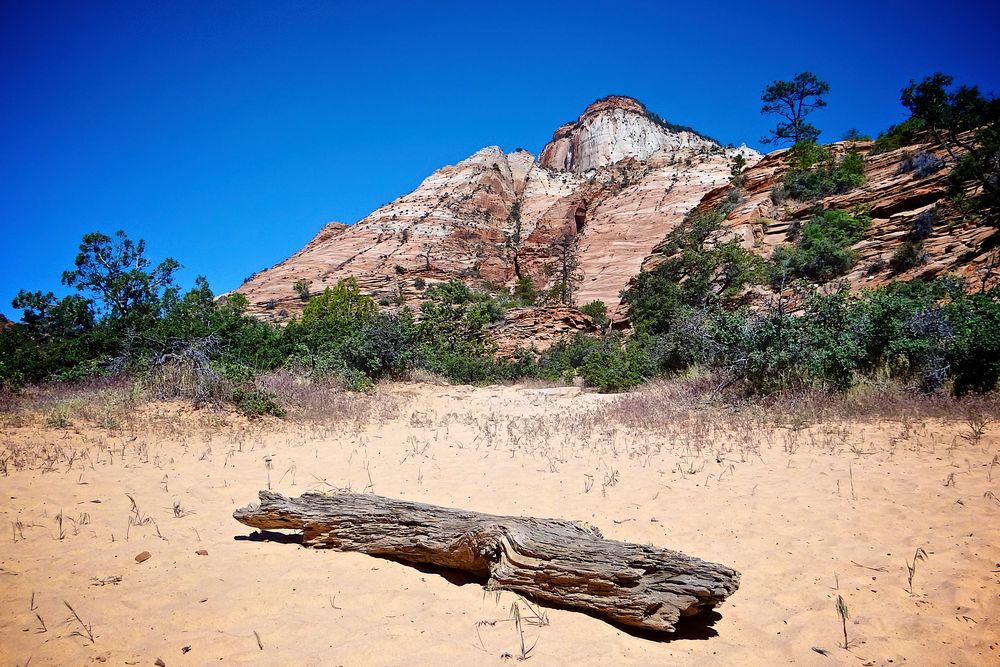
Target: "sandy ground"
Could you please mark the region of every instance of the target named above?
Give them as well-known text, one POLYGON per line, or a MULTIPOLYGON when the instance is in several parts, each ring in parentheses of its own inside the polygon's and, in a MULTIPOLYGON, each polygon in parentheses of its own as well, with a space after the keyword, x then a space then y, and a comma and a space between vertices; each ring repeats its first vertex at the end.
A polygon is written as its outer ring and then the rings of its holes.
POLYGON ((783 425, 750 414, 707 411, 655 416, 656 396, 639 401, 581 393, 575 388, 392 386, 345 406, 335 423, 259 421, 164 403, 142 405, 127 422, 73 415, 5 415, 0 445, 0 513, 5 534, 0 541, 0 665, 166 664, 352 665, 507 664, 519 661, 522 638, 509 616, 515 601, 528 621, 522 628, 529 664, 826 665, 1000 665, 1000 424, 977 439, 963 420, 915 419, 818 423, 793 415, 783 425), (481 584, 359 554, 306 549, 290 540, 263 540, 230 516, 268 485, 285 494, 344 488, 485 512, 579 519, 599 527, 606 537, 671 548, 734 567, 742 573, 741 587, 721 608, 713 628, 668 642, 640 637, 584 614, 529 606, 512 593, 486 594, 481 584), (845 651, 836 601, 839 594, 847 604, 849 646, 845 651), (906 563, 924 549, 909 590, 906 563))

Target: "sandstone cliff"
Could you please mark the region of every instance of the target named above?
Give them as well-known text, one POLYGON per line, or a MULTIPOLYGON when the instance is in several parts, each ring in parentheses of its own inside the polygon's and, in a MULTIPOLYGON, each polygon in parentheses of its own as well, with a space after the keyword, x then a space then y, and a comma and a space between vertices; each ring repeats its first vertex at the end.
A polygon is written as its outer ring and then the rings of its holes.
POLYGON ((484 148, 459 163, 435 171, 417 189, 376 210, 353 225, 327 224, 305 248, 272 268, 256 274, 238 289, 248 297, 254 315, 281 322, 300 311, 304 301, 293 285, 306 280, 313 294, 351 275, 385 307, 417 304, 426 285, 456 277, 475 285, 508 288, 521 276, 531 276, 541 290, 558 282, 567 252, 571 253, 574 304, 601 300, 614 309, 620 293, 656 245, 704 195, 728 181, 730 160, 739 151, 753 164, 760 156, 750 149, 727 149, 693 131, 668 125, 632 98, 613 96, 591 104, 575 122, 559 129, 538 160, 524 150, 506 153, 496 146, 484 148))
POLYGON ((718 148, 718 143, 691 130, 671 126, 652 114, 637 100, 621 96, 610 96, 592 103, 575 122, 566 124, 556 130, 551 141, 542 152, 539 161, 542 166, 552 169, 580 173, 610 165, 626 158, 643 160, 660 151, 675 151, 679 149, 710 150, 718 148))
MULTIPOLYGON (((852 271, 834 282, 846 281, 853 291, 877 287, 893 280, 929 279, 948 273, 966 278, 970 288, 978 288, 981 280, 993 285, 998 280, 996 247, 1000 238, 995 228, 981 224, 974 216, 959 215, 949 194, 950 159, 942 148, 929 140, 882 154, 871 154, 872 142, 837 143, 830 147, 835 155, 842 155, 849 147, 856 147, 865 158, 865 184, 845 193, 826 196, 810 202, 775 201, 772 192, 788 170, 786 149, 773 152, 745 171, 737 205, 724 219, 722 241, 736 237, 744 247, 763 257, 770 257, 776 248, 793 242, 793 228, 808 220, 815 206, 831 209, 854 210, 859 207, 868 211, 872 221, 863 239, 852 247, 860 259, 852 271), (893 265, 893 255, 910 236, 918 216, 932 224, 922 244, 923 256, 916 266, 904 269, 893 265), (928 173, 911 167, 914 156, 937 162, 941 167, 928 173)), ((727 184, 708 192, 698 206, 700 210, 717 210, 724 199, 733 196, 734 188, 727 184)), ((658 246, 643 262, 643 270, 652 270, 662 259, 662 246, 658 246)))

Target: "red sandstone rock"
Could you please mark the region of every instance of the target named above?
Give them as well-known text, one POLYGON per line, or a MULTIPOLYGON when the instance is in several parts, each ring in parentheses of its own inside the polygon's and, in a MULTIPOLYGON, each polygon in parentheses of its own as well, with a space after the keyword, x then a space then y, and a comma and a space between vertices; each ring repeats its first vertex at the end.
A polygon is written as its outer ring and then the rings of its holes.
POLYGON ((562 306, 535 308, 515 308, 507 311, 505 320, 493 329, 492 334, 498 348, 497 355, 501 357, 510 356, 516 349, 533 347, 538 352, 543 352, 556 343, 580 333, 587 334, 597 334, 599 329, 592 319, 575 308, 562 306))
MULTIPOLYGON (((854 291, 877 287, 893 280, 909 280, 917 277, 932 278, 949 272, 967 279, 969 289, 978 289, 980 278, 986 278, 989 285, 996 284, 1000 276, 986 277, 986 264, 995 259, 996 229, 982 224, 975 216, 962 217, 954 208, 949 197, 950 160, 943 168, 924 176, 900 168, 906 159, 921 152, 931 153, 943 160, 949 160, 945 151, 929 141, 882 154, 870 155, 871 142, 840 143, 830 146, 836 155, 841 155, 853 144, 865 155, 866 183, 843 194, 829 195, 810 202, 772 202, 772 189, 781 182, 788 168, 785 162, 787 150, 771 153, 745 171, 742 196, 736 207, 725 219, 722 240, 737 238, 743 246, 764 257, 769 257, 777 247, 790 244, 789 229, 794 222, 807 220, 814 206, 851 211, 859 207, 867 209, 873 220, 863 239, 853 247, 860 255, 854 270, 837 281, 846 280, 854 291), (936 223, 930 236, 923 241, 927 262, 899 273, 890 264, 893 255, 906 239, 917 215, 935 208, 936 223)), ((727 184, 707 192, 698 207, 701 211, 716 209, 732 188, 727 184)), ((643 262, 643 270, 650 270, 663 260, 661 243, 643 262)))
MULTIPOLYGON (((297 280, 310 280, 313 294, 349 275, 386 308, 418 304, 422 296, 417 278, 427 285, 457 277, 478 287, 486 283, 510 288, 519 276, 531 276, 541 290, 556 282, 552 269, 560 263, 562 239, 573 241, 578 263, 575 303, 602 300, 613 312, 621 291, 640 270, 643 259, 705 194, 728 181, 730 161, 737 149, 726 149, 692 132, 668 130, 650 117, 641 103, 630 98, 615 96, 593 103, 578 120, 559 129, 538 163, 526 150, 505 154, 497 147, 484 148, 467 159, 434 172, 416 190, 385 205, 351 226, 328 223, 305 248, 272 268, 256 274, 238 289, 248 297, 252 314, 279 323, 300 312, 304 302, 292 289, 297 280)), ((535 344, 549 345, 550 334, 540 332, 535 344)), ((759 157, 755 152, 741 149, 752 164, 759 157)), ((547 316, 536 315, 540 327, 547 316)), ((527 330, 521 324, 511 330, 527 330)))

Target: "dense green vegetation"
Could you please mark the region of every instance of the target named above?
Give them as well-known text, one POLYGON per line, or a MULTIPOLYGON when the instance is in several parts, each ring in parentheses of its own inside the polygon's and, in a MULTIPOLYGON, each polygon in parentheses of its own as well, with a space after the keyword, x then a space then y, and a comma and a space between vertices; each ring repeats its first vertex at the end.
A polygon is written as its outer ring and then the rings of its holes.
POLYGON ((815 282, 826 282, 846 274, 857 264, 857 254, 849 247, 861 240, 870 222, 870 218, 861 210, 852 214, 839 210, 827 210, 815 214, 803 225, 794 231, 794 245, 777 248, 773 256, 772 281, 776 289, 796 278, 805 278, 815 282))
POLYGON ((789 168, 783 178, 781 185, 775 188, 772 197, 777 204, 789 198, 802 201, 811 200, 824 195, 843 193, 864 183, 864 159, 856 148, 850 148, 841 159, 837 160, 829 150, 810 141, 803 141, 794 145, 788 155, 789 168))
MULTIPOLYGON (((987 224, 1000 227, 1000 99, 982 94, 977 86, 955 85, 952 76, 936 73, 918 82, 912 81, 901 93, 900 101, 910 113, 910 118, 880 134, 872 151, 883 152, 904 147, 919 140, 932 141, 946 152, 951 169, 950 176, 953 194, 963 209, 981 214, 987 224)), ((919 176, 945 166, 938 162, 913 166, 919 176)))
MULTIPOLYGON (((628 337, 611 329, 606 305, 598 300, 581 307, 601 332, 560 342, 542 354, 524 349, 509 358, 498 359, 490 331, 511 307, 571 301, 579 264, 569 235, 556 245, 561 257, 550 269, 555 286, 542 291, 528 275, 519 278, 510 292, 498 286, 480 292, 457 280, 434 284, 414 279, 425 298, 418 313, 406 308, 386 313, 349 278, 317 294, 305 279, 291 286, 304 303, 302 315, 282 328, 246 315, 247 299, 238 293, 217 299, 203 277, 183 295, 173 280, 179 264, 171 258, 153 265, 142 241, 134 242, 123 233, 85 235, 73 266, 61 280, 76 292, 59 299, 51 293, 20 291, 12 304, 23 313, 19 324, 0 329, 0 387, 12 392, 29 383, 78 380, 99 375, 126 375, 154 397, 232 402, 248 415, 285 415, 285 404, 260 379, 281 368, 302 382, 332 382, 353 390, 366 390, 381 380, 407 378, 420 368, 454 382, 487 383, 532 378, 569 382, 578 379, 604 391, 623 391, 658 375, 708 375, 727 391, 762 393, 813 388, 843 391, 859 383, 895 382, 928 392, 948 390, 956 394, 994 390, 1000 377, 1000 292, 981 281, 975 294, 955 278, 895 283, 856 295, 834 282, 854 269, 858 259, 851 247, 863 238, 870 222, 867 211, 828 209, 817 202, 821 196, 848 191, 864 182, 864 157, 854 146, 839 155, 815 142, 820 130, 804 120, 809 111, 823 107, 828 85, 806 72, 790 82, 775 82, 764 91, 765 112, 784 115, 772 138, 794 142, 787 156, 788 170, 772 196, 777 203, 790 198, 813 208, 795 213, 786 244, 765 260, 726 235, 722 220, 741 200, 746 160, 734 158, 730 190, 716 210, 695 209, 661 244, 659 265, 641 274, 624 294, 634 331, 628 337)), ((935 75, 905 88, 901 98, 912 117, 879 136, 873 151, 895 150, 932 136, 948 159, 920 151, 902 162, 900 170, 920 179, 948 167, 957 210, 998 226, 1000 143, 997 100, 984 98, 975 87, 953 87, 950 77, 935 75)), ((903 272, 926 261, 923 242, 939 223, 933 209, 918 216, 889 263, 894 271, 903 272)))

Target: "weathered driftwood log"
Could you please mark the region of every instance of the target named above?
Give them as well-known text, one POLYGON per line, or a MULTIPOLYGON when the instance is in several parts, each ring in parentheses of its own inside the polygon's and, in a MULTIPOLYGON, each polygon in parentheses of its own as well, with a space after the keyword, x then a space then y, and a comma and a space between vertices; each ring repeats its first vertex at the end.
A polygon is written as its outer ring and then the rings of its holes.
POLYGON ((236 510, 234 518, 249 526, 264 529, 302 529, 305 546, 360 552, 414 563, 431 564, 488 578, 493 585, 535 599, 582 610, 622 624, 658 631, 672 631, 679 618, 715 607, 738 589, 740 574, 731 568, 668 550, 604 539, 596 529, 571 521, 490 515, 358 493, 327 495, 310 492, 298 498, 287 498, 274 492, 260 491, 260 504, 236 510))

